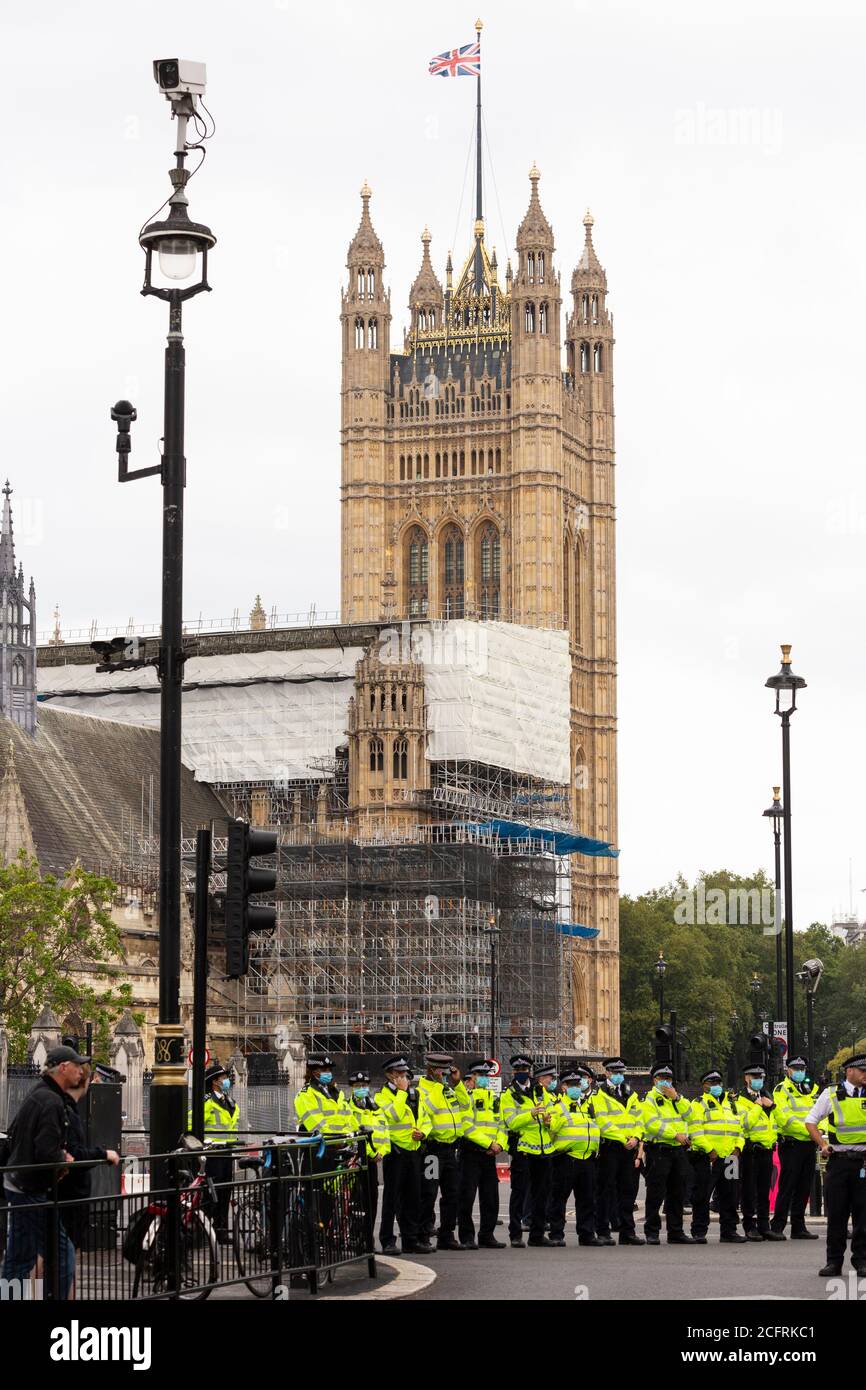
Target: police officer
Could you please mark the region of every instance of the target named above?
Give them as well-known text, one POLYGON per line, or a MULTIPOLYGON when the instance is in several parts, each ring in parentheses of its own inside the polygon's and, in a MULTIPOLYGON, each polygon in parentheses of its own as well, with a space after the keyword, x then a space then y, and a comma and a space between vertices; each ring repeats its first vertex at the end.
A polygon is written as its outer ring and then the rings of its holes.
POLYGON ((549 1247, 551 1243, 545 1233, 546 1215, 550 1186, 554 1140, 552 1130, 553 1107, 557 1088, 556 1068, 553 1064, 535 1065, 533 1072, 533 1085, 526 1104, 507 1123, 518 1132, 518 1153, 526 1154, 530 1205, 530 1227, 527 1245, 535 1247, 549 1247))
POLYGON ((500 1119, 498 1098, 489 1090, 490 1063, 482 1059, 471 1064, 465 1080, 469 1106, 466 1112, 462 1148, 458 1210, 458 1233, 462 1248, 504 1249, 506 1244, 495 1237, 499 1208, 498 1176, 496 1166, 496 1156, 507 1148, 508 1138, 500 1119), (479 1234, 476 1246, 473 1213, 476 1192, 479 1199, 479 1234))
POLYGON ((695 1239, 683 1230, 683 1211, 689 1131, 690 1102, 679 1094, 674 1086, 671 1068, 666 1065, 655 1065, 649 1074, 653 1083, 642 1104, 643 1139, 646 1159, 645 1237, 648 1244, 660 1245, 661 1207, 664 1202, 668 1244, 693 1244, 695 1239))
POLYGON ((827 1264, 819 1271, 822 1278, 841 1275, 846 1247, 849 1215, 852 1225, 851 1259, 858 1278, 866 1278, 866 1053, 854 1053, 844 1064, 845 1080, 837 1086, 826 1087, 805 1117, 805 1126, 813 1141, 828 1159, 824 1188, 827 1207, 827 1264), (818 1127, 825 1118, 828 1123, 827 1136, 821 1133, 818 1127))
POLYGON ((421 1229, 423 1236, 429 1240, 435 1229, 437 1237, 436 1249, 454 1251, 462 1249, 455 1235, 458 1213, 460 1143, 469 1104, 469 1097, 451 1054, 430 1052, 426 1057, 426 1075, 419 1079, 418 1088, 430 1126, 424 1145, 421 1198, 421 1229), (439 1225, 436 1229, 435 1218, 437 1194, 439 1198, 439 1225))
POLYGON ((404 1055, 396 1055, 386 1060, 383 1066, 385 1084, 375 1097, 375 1102, 387 1126, 390 1149, 383 1159, 383 1188, 379 1239, 383 1253, 396 1253, 397 1249, 394 1233, 395 1216, 399 1226, 403 1253, 431 1254, 433 1248, 420 1233, 422 1144, 430 1127, 418 1090, 411 1083, 412 1071, 404 1055))
POLYGON ((612 1229, 619 1230, 619 1244, 644 1245, 644 1239, 636 1234, 633 1214, 638 1166, 642 1156, 642 1124, 639 1098, 626 1081, 624 1060, 620 1057, 612 1057, 604 1060, 605 1077, 594 1093, 593 1102, 600 1133, 596 1203, 596 1234, 603 1245, 612 1246, 615 1242, 611 1234, 612 1229))
POLYGON ((775 1116, 778 1133, 778 1152, 780 1163, 780 1177, 771 1227, 772 1231, 783 1232, 790 1213, 792 1239, 819 1239, 818 1235, 807 1229, 805 1219, 806 1206, 811 1192, 815 1169, 816 1152, 805 1126, 805 1116, 811 1109, 818 1095, 818 1089, 807 1076, 807 1061, 801 1057, 795 1057, 786 1066, 786 1078, 774 1088, 775 1116))
MULTIPOLYGON (((240 1108, 231 1096, 232 1080, 225 1068, 216 1061, 206 1069, 204 1076, 204 1137, 206 1142, 222 1144, 236 1144, 240 1108)), ((231 1156, 211 1156, 206 1159, 205 1172, 214 1183, 216 1196, 215 1215, 215 1231, 220 1245, 228 1242, 228 1218, 233 1170, 231 1156)), ((193 1119, 191 1109, 188 1114, 188 1127, 192 1129, 193 1119)))
POLYGON ((580 1246, 602 1247, 604 1243, 595 1234, 595 1180, 600 1136, 592 1096, 593 1074, 588 1067, 579 1066, 566 1071, 560 1078, 560 1094, 554 1107, 553 1129, 555 1150, 552 1162, 552 1187, 549 1207, 550 1223, 550 1244, 565 1247, 565 1221, 567 1200, 573 1195, 575 1203, 575 1225, 580 1246))
POLYGON ((305 1086, 295 1095, 294 1106, 298 1122, 310 1133, 318 1130, 327 1136, 339 1136, 354 1132, 353 1118, 347 1100, 334 1080, 332 1059, 326 1053, 309 1056, 307 1061, 305 1086))
POLYGON ((388 1127, 381 1111, 370 1096, 370 1074, 360 1068, 349 1075, 350 1092, 349 1105, 356 1129, 365 1135, 369 1205, 371 1216, 371 1229, 375 1228, 378 1205, 378 1166, 390 1149, 390 1141, 388 1127))
POLYGON ((742 1128, 738 1117, 725 1091, 720 1073, 713 1068, 701 1077, 703 1093, 692 1102, 688 1119, 688 1130, 691 1142, 689 1155, 693 1170, 692 1212, 691 1233, 696 1243, 706 1244, 709 1227, 711 1194, 715 1191, 720 1219, 720 1241, 724 1243, 745 1243, 746 1237, 738 1232, 737 1187, 742 1140, 742 1128))
POLYGON ((515 1248, 524 1248, 523 1231, 523 1215, 526 1208, 529 1190, 528 1177, 529 1171, 526 1153, 518 1152, 519 1134, 513 1123, 516 1114, 531 1104, 531 1078, 533 1059, 524 1054, 515 1054, 510 1059, 512 1078, 509 1086, 500 1096, 500 1114, 508 1139, 510 1162, 509 1234, 511 1246, 515 1248))
POLYGON ((763 1067, 757 1065, 744 1069, 745 1088, 736 1100, 735 1108, 742 1126, 744 1143, 741 1167, 741 1201, 743 1225, 747 1240, 755 1242, 762 1240, 780 1241, 786 1239, 784 1233, 771 1230, 769 1219, 769 1195, 773 1172, 772 1156, 777 1134, 774 1112, 776 1103, 765 1091, 766 1074, 763 1067))

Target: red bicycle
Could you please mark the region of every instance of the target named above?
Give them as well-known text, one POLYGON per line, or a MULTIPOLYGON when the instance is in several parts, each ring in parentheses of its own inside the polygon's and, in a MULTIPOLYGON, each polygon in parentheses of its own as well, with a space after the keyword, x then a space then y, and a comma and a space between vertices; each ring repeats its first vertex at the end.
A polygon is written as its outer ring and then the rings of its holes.
POLYGON ((191 1136, 186 1136, 175 1154, 191 1158, 191 1167, 179 1169, 179 1177, 186 1182, 180 1193, 180 1218, 177 1228, 177 1257, 173 1260, 169 1247, 168 1205, 166 1198, 154 1197, 134 1220, 127 1235, 124 1251, 128 1259, 134 1251, 135 1269, 132 1298, 170 1296, 195 1301, 206 1300, 218 1280, 219 1248, 213 1225, 201 1206, 205 1194, 215 1201, 213 1181, 204 1174, 204 1146, 191 1136))

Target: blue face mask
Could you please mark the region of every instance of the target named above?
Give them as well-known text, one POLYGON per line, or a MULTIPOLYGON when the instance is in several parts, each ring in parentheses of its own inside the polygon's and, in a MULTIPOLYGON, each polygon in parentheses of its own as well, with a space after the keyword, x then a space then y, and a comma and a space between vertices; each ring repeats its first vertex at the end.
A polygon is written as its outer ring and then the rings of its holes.
POLYGON ((624 1074, 619 1072, 610 1074, 610 1082, 615 1086, 622 1085, 625 1079, 624 1074))
POLYGON ((581 1097, 582 1091, 581 1086, 570 1086, 567 1090, 567 1096, 571 1099, 576 1101, 581 1097))
POLYGON ((227 1092, 231 1090, 232 1083, 230 1078, 226 1077, 221 1080, 221 1088, 223 1092, 227 1092))
POLYGON ((554 1092, 557 1087, 557 1082, 555 1078, 553 1078, 545 1082, 545 1089, 550 1092, 554 1092))
POLYGON ((590 1087, 590 1080, 587 1078, 582 1078, 579 1083, 581 1091, 584 1092, 588 1091, 590 1087))
POLYGON ((763 1078, 755 1077, 749 1077, 749 1084, 750 1088, 756 1091, 760 1091, 763 1087, 764 1082, 763 1078))
POLYGON ((793 1082, 801 1083, 806 1080, 806 1070, 794 1070, 791 1074, 793 1082))
POLYGON ((476 1088, 484 1089, 488 1089, 489 1085, 489 1078, 486 1076, 476 1076, 475 1084, 476 1088))
POLYGON ((718 1098, 723 1094, 723 1087, 718 1084, 710 1085, 709 1092, 713 1097, 718 1098))
POLYGON ((670 1084, 669 1082, 664 1081, 655 1083, 655 1089, 663 1096, 667 1094, 670 1084))
POLYGON ((358 1086, 354 1088, 353 1093, 355 1097, 361 1099, 366 1098, 369 1094, 369 1086, 358 1086))
POLYGON ((319 1075, 318 1079, 321 1084, 327 1084, 331 1082, 333 1078, 333 1073, 330 1071, 321 1071, 319 1075))

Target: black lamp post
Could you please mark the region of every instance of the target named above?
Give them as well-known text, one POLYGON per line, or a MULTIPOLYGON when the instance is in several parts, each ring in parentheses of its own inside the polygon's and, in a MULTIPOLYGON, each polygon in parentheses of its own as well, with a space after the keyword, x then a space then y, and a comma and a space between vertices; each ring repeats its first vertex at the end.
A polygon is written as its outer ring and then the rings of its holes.
POLYGON ((788 1031, 788 1056, 794 1056, 796 1048, 794 1000, 791 819, 790 735, 790 719, 796 708, 796 695, 798 690, 806 687, 805 679, 793 673, 791 665, 791 644, 781 644, 782 660, 779 672, 767 679, 765 686, 775 691, 775 712, 781 720, 782 733, 783 781, 784 884, 786 1012, 788 1031))
POLYGON ((775 952, 776 964, 775 997, 775 1019, 781 1022, 783 1015, 783 985, 781 889, 781 824, 783 817, 783 810, 780 798, 780 787, 773 787, 773 804, 763 812, 763 816, 771 819, 774 839, 774 882, 775 886, 774 905, 775 952))
POLYGON ((489 937, 490 945, 490 1055, 491 1059, 498 1058, 498 994, 497 945, 500 934, 497 909, 488 919, 488 925, 484 930, 484 934, 489 937))
POLYGON ((754 1022, 757 1024, 759 1017, 759 998, 762 986, 757 972, 754 972, 750 985, 750 989, 752 996, 752 1001, 754 1017, 754 1022))
MULTIPOLYGON (((159 1019, 156 1029, 150 1124, 151 1151, 160 1155, 174 1149, 187 1124, 187 1083, 180 1009, 181 835, 181 694, 185 656, 182 629, 183 521, 186 462, 184 455, 184 394, 185 360, 182 332, 182 302, 210 289, 207 279, 207 257, 217 239, 206 225, 190 221, 187 210, 187 124, 196 114, 196 96, 180 89, 176 62, 155 64, 155 76, 171 105, 177 128, 175 167, 168 171, 172 186, 167 219, 147 224, 138 236, 145 253, 145 278, 141 293, 165 300, 169 307, 169 330, 165 357, 164 436, 161 462, 157 466, 129 470, 130 425, 137 415, 129 402, 119 401, 111 413, 118 425, 119 480, 123 481, 160 473, 163 490, 162 620, 158 655, 153 660, 126 660, 124 664, 155 664, 161 684, 160 739, 159 874, 159 1019), (153 284, 153 251, 157 252, 159 272, 168 285, 153 284), (180 284, 193 276, 201 257, 198 281, 182 288, 180 284)), ((204 87, 204 70, 201 66, 201 91, 204 87)))
POLYGON ((660 1024, 664 1024, 664 981, 667 964, 663 955, 663 950, 660 949, 658 958, 655 964, 655 969, 657 973, 659 982, 659 1018, 660 1024))
POLYGON ((715 1068, 715 1029, 716 1017, 713 1011, 709 1013, 708 1019, 710 1030, 710 1068, 715 1068))

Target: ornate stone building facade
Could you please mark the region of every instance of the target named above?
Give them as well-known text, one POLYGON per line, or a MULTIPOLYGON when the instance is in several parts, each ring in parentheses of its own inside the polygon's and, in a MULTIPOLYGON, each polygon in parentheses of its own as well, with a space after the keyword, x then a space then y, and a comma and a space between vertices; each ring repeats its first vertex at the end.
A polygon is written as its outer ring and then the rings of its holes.
POLYGON ((36 725, 36 671, 37 661, 35 619, 36 607, 35 586, 32 577, 26 589, 22 565, 16 572, 11 507, 11 489, 8 479, 3 489, 2 522, 0 526, 0 715, 10 719, 29 734, 34 736, 36 725))
MULTIPOLYGON (((502 282, 495 250, 488 252, 482 218, 474 225, 474 244, 457 276, 448 253, 444 288, 432 264, 430 232, 422 234, 422 263, 409 295, 408 324, 401 346, 392 351, 392 318, 383 247, 371 221, 369 186, 362 188, 362 218, 348 251, 348 282, 342 294, 342 606, 344 622, 463 618, 568 629, 572 667, 570 756, 572 820, 586 836, 617 843, 613 339, 606 275, 594 248, 590 214, 583 218, 584 242, 571 277, 570 306, 564 315, 553 233, 539 198, 540 172, 532 166, 528 208, 518 230, 516 266, 508 262, 502 282)), ((615 859, 582 859, 571 875, 573 919, 599 929, 598 937, 574 954, 572 986, 576 1016, 587 1020, 587 1045, 603 1050, 619 1044, 617 875, 615 859)), ((407 736, 395 727, 382 742, 382 768, 364 767, 370 742, 355 749, 359 797, 393 795, 394 747, 407 736)), ((375 672, 367 670, 360 685, 349 738, 357 742, 375 672)))

